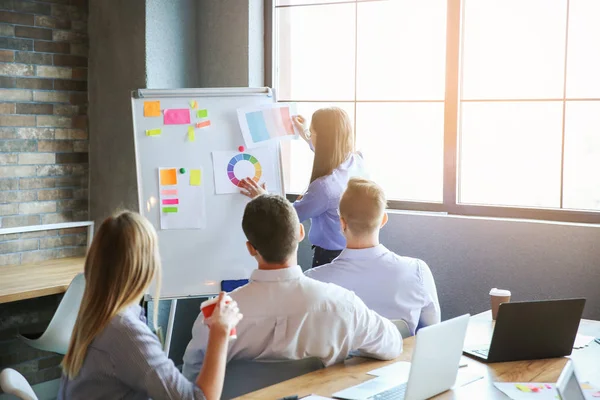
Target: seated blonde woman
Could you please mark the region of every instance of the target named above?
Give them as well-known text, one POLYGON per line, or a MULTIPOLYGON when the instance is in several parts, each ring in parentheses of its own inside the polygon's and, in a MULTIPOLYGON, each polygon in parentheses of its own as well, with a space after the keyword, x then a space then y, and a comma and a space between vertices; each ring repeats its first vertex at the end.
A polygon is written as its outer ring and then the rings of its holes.
POLYGON ((126 211, 105 220, 100 227, 88 252, 85 265, 86 288, 78 315, 68 351, 63 362, 63 374, 58 399, 220 399, 225 371, 229 332, 242 318, 236 303, 225 304, 224 293, 220 294, 219 301, 211 318, 206 321, 210 328, 207 356, 202 370, 195 382, 187 381, 164 352, 158 339, 148 327, 139 303, 153 279, 157 279, 157 289, 160 285, 160 259, 155 231, 150 223, 138 214, 126 211))

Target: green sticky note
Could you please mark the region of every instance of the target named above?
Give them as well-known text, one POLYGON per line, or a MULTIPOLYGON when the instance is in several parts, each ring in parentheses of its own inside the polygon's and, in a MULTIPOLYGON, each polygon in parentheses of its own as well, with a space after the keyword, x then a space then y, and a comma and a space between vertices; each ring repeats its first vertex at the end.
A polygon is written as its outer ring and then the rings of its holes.
POLYGON ((207 118, 208 116, 208 110, 206 109, 201 109, 203 110, 198 110, 197 115, 198 118, 207 118))
POLYGON ((178 212, 178 208, 176 207, 163 207, 162 210, 165 213, 176 213, 178 212))
POLYGON ((200 186, 201 184, 201 170, 197 169, 194 169, 190 170, 190 185, 193 186, 200 186))
POLYGON ((146 130, 146 136, 157 136, 161 135, 161 129, 154 129, 150 130, 146 130))

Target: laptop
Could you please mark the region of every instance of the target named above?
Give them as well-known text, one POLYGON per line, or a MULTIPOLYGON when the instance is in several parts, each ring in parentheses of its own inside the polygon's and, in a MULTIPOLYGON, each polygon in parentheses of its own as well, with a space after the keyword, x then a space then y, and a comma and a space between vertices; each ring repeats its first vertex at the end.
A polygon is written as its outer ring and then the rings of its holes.
POLYGON ((382 376, 333 394, 334 398, 349 400, 362 400, 366 399, 379 400, 421 400, 429 398, 450 389, 455 384, 470 315, 466 314, 459 317, 420 329, 416 336, 416 343, 407 382, 399 382, 397 377, 391 376, 382 376))
POLYGON ((527 360, 561 357, 571 354, 586 300, 582 298, 570 299, 504 303, 500 304, 493 334, 489 345, 482 345, 474 347, 469 346, 463 351, 468 355, 484 362, 503 362, 527 360))
POLYGON ((581 387, 581 385, 575 373, 574 366, 572 361, 568 361, 566 365, 562 371, 560 376, 557 382, 556 387, 559 394, 560 400, 586 400, 586 398, 581 387))

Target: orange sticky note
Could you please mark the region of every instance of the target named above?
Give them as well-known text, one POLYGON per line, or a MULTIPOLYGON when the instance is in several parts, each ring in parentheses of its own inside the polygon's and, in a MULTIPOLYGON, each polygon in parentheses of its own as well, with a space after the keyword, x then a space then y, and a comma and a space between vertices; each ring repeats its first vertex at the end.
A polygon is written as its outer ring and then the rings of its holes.
POLYGON ((196 128, 202 128, 207 127, 211 125, 210 121, 202 121, 204 122, 196 123, 196 128))
POLYGON ((144 102, 144 116, 147 117, 159 117, 161 116, 160 107, 160 101, 147 101, 149 102, 144 102))
POLYGON ((176 169, 172 168, 173 169, 164 169, 160 170, 160 185, 165 186, 169 186, 178 184, 177 183, 177 174, 176 169))

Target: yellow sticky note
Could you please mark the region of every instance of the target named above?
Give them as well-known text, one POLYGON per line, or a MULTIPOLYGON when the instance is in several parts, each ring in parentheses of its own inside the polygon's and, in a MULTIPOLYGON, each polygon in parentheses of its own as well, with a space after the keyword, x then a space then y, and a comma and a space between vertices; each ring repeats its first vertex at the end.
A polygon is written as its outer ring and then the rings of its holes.
POLYGON ((523 392, 524 392, 528 393, 532 391, 531 390, 530 388, 524 385, 520 384, 516 384, 515 387, 519 390, 523 392))
POLYGON ((194 142, 195 140, 195 131, 193 126, 189 126, 191 127, 188 127, 188 139, 190 142, 194 142))
POLYGON ((150 130, 146 130, 146 136, 157 136, 161 135, 161 129, 154 129, 150 130))
POLYGON ((175 168, 170 168, 172 169, 164 169, 160 170, 160 185, 167 186, 176 185, 177 183, 177 173, 175 168))
POLYGON ((160 107, 160 101, 146 101, 148 102, 144 102, 144 116, 147 117, 159 117, 161 116, 160 107))
POLYGON ((193 186, 200 186, 201 184, 201 170, 197 169, 194 169, 190 170, 190 185, 193 186))

